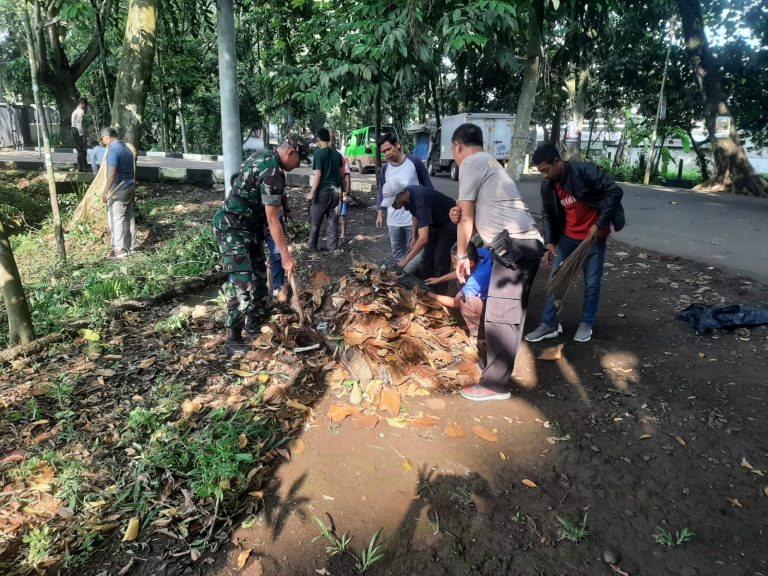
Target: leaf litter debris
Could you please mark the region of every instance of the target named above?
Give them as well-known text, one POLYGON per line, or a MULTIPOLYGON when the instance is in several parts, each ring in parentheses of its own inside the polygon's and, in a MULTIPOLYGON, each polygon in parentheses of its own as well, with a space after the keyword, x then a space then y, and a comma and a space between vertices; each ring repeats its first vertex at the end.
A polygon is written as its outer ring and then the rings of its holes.
MULTIPOLYGON (((257 514, 263 505, 263 487, 277 463, 306 451, 306 443, 294 437, 305 427, 318 424, 313 405, 329 387, 338 399, 324 417, 336 425, 348 419, 359 429, 374 429, 382 420, 392 427, 425 430, 438 428, 451 439, 467 435, 458 425, 407 408, 408 399, 461 389, 479 382, 477 355, 465 332, 445 309, 398 284, 398 275, 365 261, 355 263, 350 274, 333 283, 324 271, 314 275, 289 308, 281 308, 251 343, 252 350, 236 362, 222 356, 222 306, 148 308, 139 315, 129 312, 95 337, 79 338, 40 357, 16 360, 0 377, 0 570, 11 575, 40 573, 48 567, 84 562, 93 543, 113 533, 127 545, 159 535, 168 537, 167 556, 192 563, 225 543, 237 518, 257 514), (172 326, 171 330, 155 331, 157 323, 172 326), (34 555, 30 542, 40 540, 34 555)), ((473 429, 474 435, 495 442, 495 432, 473 429)))

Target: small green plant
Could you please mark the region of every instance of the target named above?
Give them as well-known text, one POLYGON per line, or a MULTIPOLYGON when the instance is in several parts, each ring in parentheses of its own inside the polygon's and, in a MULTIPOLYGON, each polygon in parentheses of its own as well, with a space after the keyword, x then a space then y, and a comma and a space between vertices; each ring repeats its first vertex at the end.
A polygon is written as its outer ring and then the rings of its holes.
POLYGON ((352 538, 346 533, 344 533, 340 536, 337 535, 333 526, 327 527, 319 517, 314 516, 314 519, 320 528, 321 534, 313 538, 313 542, 323 538, 328 543, 326 546, 326 554, 332 556, 343 553, 348 551, 352 538))
POLYGON ((464 486, 457 486, 451 495, 449 500, 455 504, 457 508, 463 511, 470 510, 473 506, 470 491, 464 486))
POLYGON ((22 538, 23 543, 28 545, 28 552, 24 563, 30 566, 35 567, 50 558, 51 546, 50 528, 46 526, 43 528, 34 528, 22 538))
POLYGON ((686 497, 690 496, 691 490, 690 492, 690 488, 686 487, 684 487, 682 491, 683 496, 686 497))
POLYGON ((179 314, 175 314, 164 320, 159 321, 155 324, 154 331, 158 333, 170 334, 183 331, 186 327, 188 322, 186 317, 179 314))
POLYGON ((57 378, 55 382, 48 387, 46 394, 49 398, 56 400, 62 410, 65 410, 69 403, 72 394, 75 388, 75 384, 67 374, 62 373, 57 378))
POLYGON ((511 519, 513 523, 518 524, 522 521, 522 516, 520 511, 517 511, 511 518, 511 519))
POLYGON ((75 509, 78 504, 78 496, 85 473, 85 469, 81 463, 76 461, 68 461, 63 463, 56 461, 56 476, 53 485, 56 490, 54 496, 66 502, 69 508, 75 509))
POLYGON ((132 410, 125 422, 125 431, 124 435, 127 440, 134 440, 139 439, 145 436, 149 436, 158 426, 158 422, 156 416, 148 409, 141 407, 137 407, 132 410))
POLYGON ((575 524, 560 516, 556 516, 557 521, 560 525, 557 531, 557 540, 568 540, 574 543, 578 543, 591 535, 587 530, 588 514, 585 514, 580 525, 575 524))
POLYGON ((683 528, 683 529, 674 533, 667 531, 662 531, 658 534, 654 535, 656 544, 667 546, 669 548, 679 546, 693 539, 694 533, 687 528, 683 528))
POLYGON ((377 542, 381 532, 381 528, 372 535, 367 548, 362 551, 360 557, 357 559, 355 567, 360 574, 365 572, 374 564, 383 558, 384 554, 380 551, 381 547, 377 542))

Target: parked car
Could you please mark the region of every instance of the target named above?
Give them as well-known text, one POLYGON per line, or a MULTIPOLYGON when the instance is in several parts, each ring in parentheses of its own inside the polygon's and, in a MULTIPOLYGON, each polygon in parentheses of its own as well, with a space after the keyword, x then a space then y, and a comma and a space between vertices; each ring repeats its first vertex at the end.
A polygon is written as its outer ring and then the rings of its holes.
MULTIPOLYGON (((347 138, 347 145, 343 154, 348 160, 350 167, 361 173, 368 171, 375 171, 375 155, 378 148, 377 143, 380 137, 387 133, 397 134, 393 126, 382 126, 379 138, 376 135, 375 126, 368 126, 368 127, 357 129, 351 132, 347 138)), ((386 162, 382 154, 382 162, 386 162)))

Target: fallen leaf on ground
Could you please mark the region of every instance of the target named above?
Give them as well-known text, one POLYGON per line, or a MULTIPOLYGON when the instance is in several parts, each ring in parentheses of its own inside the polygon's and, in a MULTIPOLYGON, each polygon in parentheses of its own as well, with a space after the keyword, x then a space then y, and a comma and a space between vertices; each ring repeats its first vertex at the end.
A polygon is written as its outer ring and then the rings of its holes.
POLYGON ((203 404, 199 401, 183 400, 181 408, 183 417, 186 418, 197 412, 203 408, 203 404))
POLYGON ((447 426, 445 430, 445 434, 450 438, 461 438, 466 436, 466 431, 460 426, 454 423, 447 426))
POLYGON ((134 517, 130 519, 127 527, 122 539, 122 542, 132 542, 137 538, 139 531, 140 526, 140 522, 138 517, 134 517))
POLYGON ((444 410, 446 407, 446 403, 444 399, 440 398, 430 398, 426 400, 427 407, 431 410, 444 410))
POLYGON ((749 470, 753 470, 753 466, 747 461, 745 457, 743 457, 741 463, 740 462, 741 467, 743 467, 749 470))
POLYGON ((648 434, 644 434, 639 437, 639 440, 646 440, 652 438, 652 435, 648 434))
POLYGON ((311 409, 307 406, 295 400, 290 399, 284 404, 289 408, 302 412, 309 412, 311 409))
POLYGON ((301 439, 294 439, 289 445, 290 450, 292 454, 299 455, 305 452, 306 448, 306 443, 301 439))
POLYGON ((393 427, 402 429, 408 427, 408 421, 402 418, 387 418, 386 420, 387 424, 393 427))
POLYGON ((380 405, 382 410, 388 410, 396 418, 400 412, 401 400, 400 394, 397 391, 387 388, 382 391, 380 405))
POLYGON ((247 562, 251 554, 252 549, 245 549, 238 554, 237 563, 237 570, 242 570, 247 562))
POLYGON ((764 495, 767 497, 768 497, 768 486, 766 486, 763 490, 764 495))
POLYGON ((374 415, 368 415, 360 413, 354 413, 351 418, 354 425, 359 428, 367 429, 371 429, 375 427, 378 423, 378 417, 374 415))
POLYGON ((362 392, 358 383, 356 381, 350 393, 349 399, 350 403, 356 405, 362 403, 362 392))
POLYGON ((409 421, 410 428, 427 428, 436 426, 439 422, 439 419, 434 417, 424 416, 426 417, 417 418, 409 421))
POLYGON ((676 436, 675 438, 678 443, 679 444, 684 447, 688 446, 687 445, 685 441, 680 436, 676 436))
POLYGON ((556 346, 546 348, 539 354, 538 359, 543 360, 550 361, 554 361, 559 360, 562 356, 562 351, 564 344, 561 344, 556 346))
POLYGON ((247 434, 241 433, 239 436, 239 448, 242 449, 246 447, 248 443, 248 439, 246 435, 247 434))
POLYGON ((150 367, 155 363, 156 359, 155 357, 150 357, 141 362, 138 366, 139 369, 146 369, 150 367))
POLYGON ((734 498, 727 498, 727 499, 732 506, 735 507, 739 508, 743 508, 743 507, 739 500, 734 498))
POLYGON ((96 375, 104 377, 111 377, 115 375, 116 373, 114 370, 110 369, 99 369, 95 371, 96 375))
POLYGON ((498 438, 497 434, 481 426, 472 426, 472 432, 477 436, 487 441, 492 442, 497 442, 498 438))
POLYGON ((408 459, 404 459, 401 463, 401 465, 402 469, 406 472, 411 472, 413 471, 413 467, 411 461, 408 459))
POLYGON ((501 459, 504 460, 508 459, 507 458, 505 454, 503 453, 505 452, 500 452, 499 454, 501 459))
POLYGON ((537 484, 531 480, 527 479, 523 479, 522 482, 526 487, 531 488, 538 488, 537 484))
POLYGON ((340 422, 350 415, 357 413, 357 409, 353 406, 347 405, 341 405, 337 404, 331 406, 328 411, 327 416, 332 422, 336 423, 340 422))
POLYGON ((237 369, 232 369, 231 368, 230 373, 236 376, 243 378, 249 378, 255 375, 251 372, 237 369))

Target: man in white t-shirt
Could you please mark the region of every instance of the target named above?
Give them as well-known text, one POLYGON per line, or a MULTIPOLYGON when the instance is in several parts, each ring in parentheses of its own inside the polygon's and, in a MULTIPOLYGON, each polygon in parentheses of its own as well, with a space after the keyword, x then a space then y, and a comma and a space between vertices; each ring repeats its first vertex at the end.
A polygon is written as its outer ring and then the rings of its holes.
POLYGON ((402 260, 415 239, 415 232, 412 214, 403 208, 398 209, 382 207, 383 189, 387 181, 398 182, 400 190, 405 186, 419 185, 429 188, 433 188, 429 175, 421 160, 417 157, 404 154, 396 135, 392 133, 386 133, 378 142, 379 149, 388 162, 382 167, 380 180, 381 186, 378 192, 376 227, 381 228, 384 222, 384 213, 387 213, 386 221, 389 231, 393 257, 397 263, 402 260))
POLYGON ((84 120, 88 102, 86 98, 80 98, 77 108, 73 112, 71 116, 71 132, 74 144, 77 154, 77 163, 78 171, 83 172, 87 171, 87 157, 85 133, 84 120))

